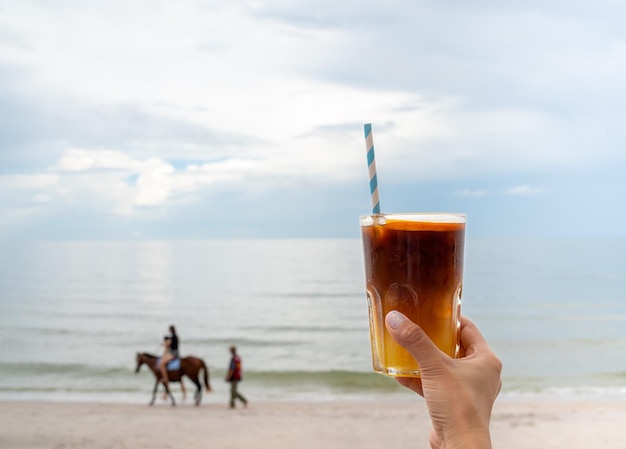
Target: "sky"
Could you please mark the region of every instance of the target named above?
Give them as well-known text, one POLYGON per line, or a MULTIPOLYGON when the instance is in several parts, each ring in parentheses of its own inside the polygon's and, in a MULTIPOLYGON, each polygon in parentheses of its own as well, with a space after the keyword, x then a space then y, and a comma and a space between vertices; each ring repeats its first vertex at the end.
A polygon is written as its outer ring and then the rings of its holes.
POLYGON ((363 123, 372 123, 382 212, 448 211, 467 214, 469 235, 507 237, 626 236, 626 147, 626 3, 615 1, 422 1, 272 0, 266 1, 160 0, 0 0, 0 240, 101 240, 243 238, 358 238, 358 216, 371 212, 363 123))

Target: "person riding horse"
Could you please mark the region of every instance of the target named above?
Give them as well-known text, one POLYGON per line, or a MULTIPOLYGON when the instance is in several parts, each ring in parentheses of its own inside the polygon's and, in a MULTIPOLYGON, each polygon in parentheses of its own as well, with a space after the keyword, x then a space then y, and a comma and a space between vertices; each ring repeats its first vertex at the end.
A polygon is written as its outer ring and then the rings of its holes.
MULTIPOLYGON (((164 348, 164 352, 159 360, 159 365, 157 368, 159 372, 159 378, 163 380, 162 373, 162 366, 165 366, 166 371, 178 371, 180 368, 180 363, 178 363, 178 367, 173 367, 167 366, 175 362, 178 357, 176 357, 167 362, 163 365, 161 361, 163 357, 168 356, 172 354, 171 346, 172 342, 171 336, 165 336, 163 344, 164 348)), ((186 398, 186 391, 185 384, 181 378, 180 385, 184 401, 186 398)), ((167 390, 168 383, 162 382, 166 388, 163 395, 163 399, 166 400, 168 395, 167 390)), ((170 376, 168 372, 167 376, 168 382, 170 376)))
POLYGON ((162 357, 161 358, 159 367, 161 372, 161 381, 167 388, 168 383, 167 367, 168 363, 175 359, 180 357, 179 354, 179 340, 174 326, 172 324, 169 329, 171 334, 170 336, 166 336, 164 343, 165 349, 162 357))

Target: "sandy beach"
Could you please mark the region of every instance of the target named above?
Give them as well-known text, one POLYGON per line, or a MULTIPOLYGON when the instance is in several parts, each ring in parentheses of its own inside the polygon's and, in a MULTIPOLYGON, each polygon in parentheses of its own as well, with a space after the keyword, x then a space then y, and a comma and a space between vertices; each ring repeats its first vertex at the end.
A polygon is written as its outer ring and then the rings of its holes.
MULTIPOLYGON (((247 408, 228 409, 226 405, 208 403, 197 408, 188 403, 173 408, 163 402, 152 407, 131 404, 39 402, 0 402, 0 447, 7 449, 37 449, 94 448, 98 449, 139 448, 256 448, 260 449, 315 448, 428 448, 429 421, 426 410, 421 400, 402 402, 254 402, 247 408)), ((605 449, 623 449, 626 444, 623 428, 626 418, 626 401, 562 401, 556 402, 500 401, 496 405, 492 423, 493 448, 505 449, 540 448, 548 449, 601 447, 605 449)))

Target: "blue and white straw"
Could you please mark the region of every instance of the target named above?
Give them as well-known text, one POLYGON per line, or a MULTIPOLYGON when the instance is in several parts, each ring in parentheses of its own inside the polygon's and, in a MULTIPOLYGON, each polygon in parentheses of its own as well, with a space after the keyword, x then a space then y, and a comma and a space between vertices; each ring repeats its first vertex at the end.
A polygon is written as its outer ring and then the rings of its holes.
POLYGON ((375 160, 374 148, 372 130, 372 125, 369 123, 364 125, 364 132, 366 144, 367 157, 368 165, 372 206, 372 214, 380 214, 380 205, 378 188, 377 183, 377 174, 375 160))

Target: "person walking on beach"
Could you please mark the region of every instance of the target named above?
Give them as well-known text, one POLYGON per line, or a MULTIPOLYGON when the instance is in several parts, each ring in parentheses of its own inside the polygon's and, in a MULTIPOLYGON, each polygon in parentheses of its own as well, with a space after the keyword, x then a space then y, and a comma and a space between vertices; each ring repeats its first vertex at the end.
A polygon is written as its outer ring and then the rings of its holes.
POLYGON ((235 408, 235 402, 238 398, 246 407, 248 402, 238 391, 238 384, 242 379, 242 371, 241 360, 237 353, 236 345, 229 348, 232 355, 230 362, 228 371, 225 380, 231 383, 230 400, 230 408, 235 408))
POLYGON ((170 334, 165 340, 166 344, 163 356, 161 357, 160 366, 161 374, 162 378, 161 380, 164 385, 168 386, 167 364, 174 359, 179 357, 179 339, 176 333, 175 327, 172 324, 169 328, 170 334))

